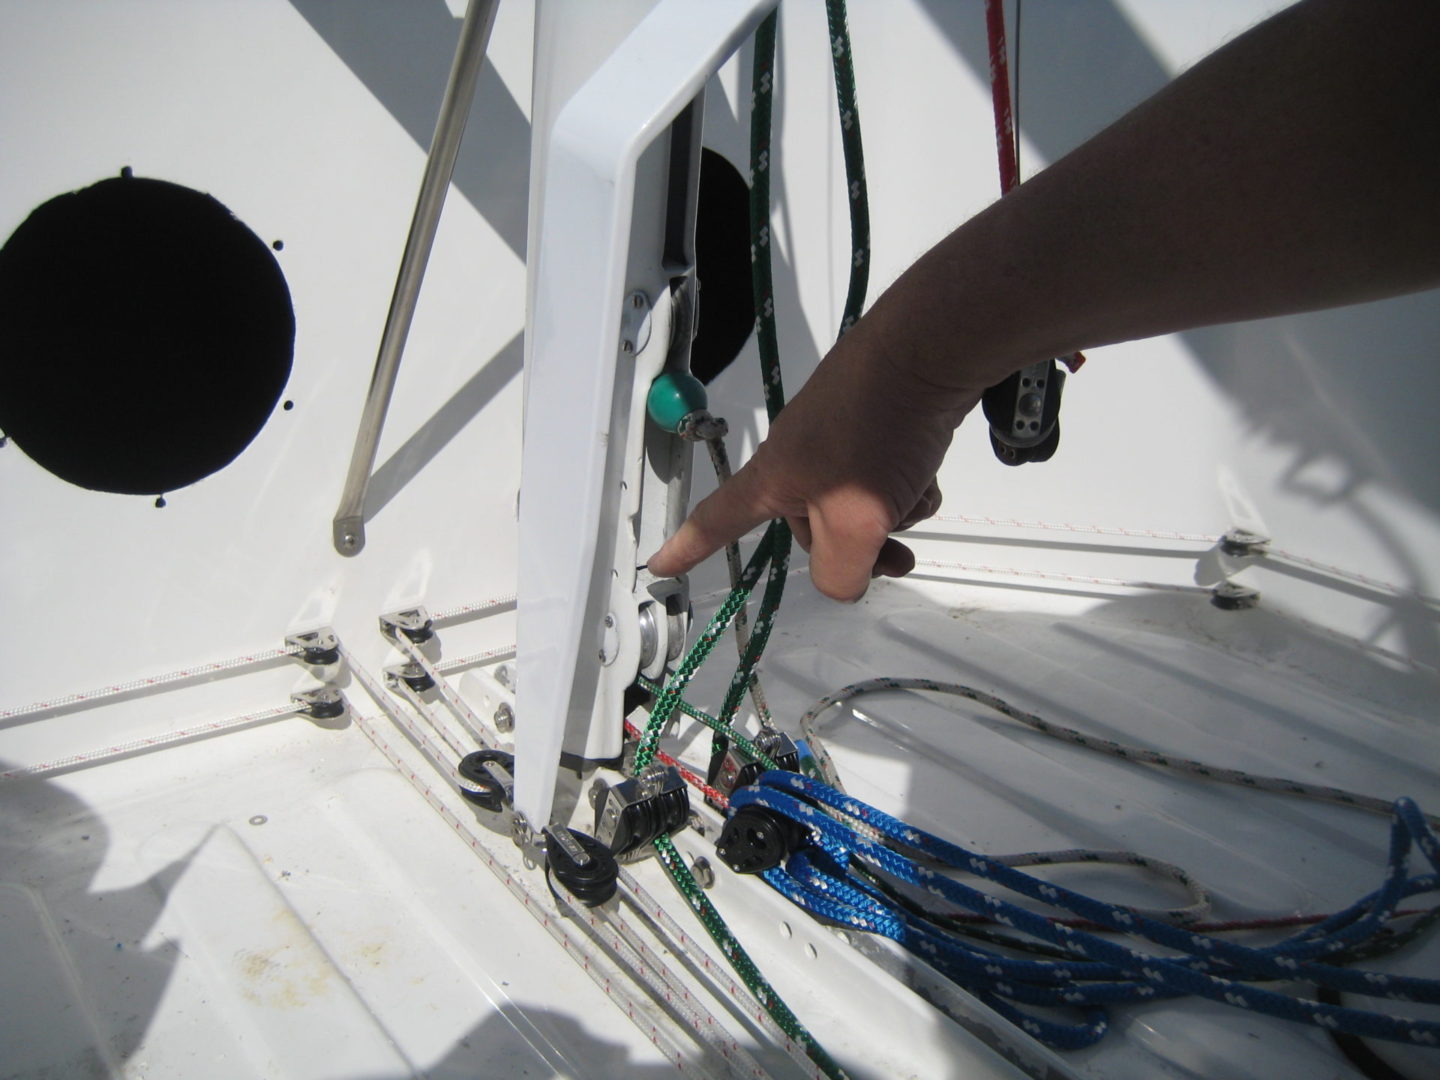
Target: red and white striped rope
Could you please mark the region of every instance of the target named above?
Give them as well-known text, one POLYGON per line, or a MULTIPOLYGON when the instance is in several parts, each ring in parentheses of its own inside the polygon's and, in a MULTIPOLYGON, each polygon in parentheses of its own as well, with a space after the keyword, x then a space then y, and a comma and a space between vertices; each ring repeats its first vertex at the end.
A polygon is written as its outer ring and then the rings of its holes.
POLYGON ((1013 577, 1117 588, 1124 588, 1163 591, 1208 595, 1212 591, 1204 586, 1069 574, 1057 572, 938 560, 919 559, 915 564, 917 568, 938 569, 996 576, 1013 577))
POLYGON ((461 669, 478 665, 494 660, 509 659, 515 655, 516 647, 513 643, 458 657, 444 660, 434 664, 435 672, 448 674, 461 669))
POLYGON ((257 724, 297 713, 301 707, 293 702, 285 705, 201 724, 182 729, 102 747, 90 751, 74 754, 28 766, 14 768, 0 773, 0 782, 30 777, 42 777, 84 766, 91 766, 136 753, 165 748, 183 742, 257 724))
POLYGON ((1325 574, 1378 590, 1389 592, 1399 597, 1416 600, 1427 605, 1440 606, 1440 598, 1420 592, 1412 588, 1385 581, 1368 575, 1267 545, 1257 550, 1256 557, 1291 563, 1316 570, 1325 574))
POLYGON ((454 620, 469 616, 488 614, 499 609, 514 606, 518 599, 516 594, 510 593, 476 602, 465 604, 431 613, 432 622, 441 622, 454 620))
MULTIPOLYGON (((571 932, 565 919, 492 853, 475 828, 460 817, 384 736, 375 721, 354 710, 352 716, 357 727, 425 801, 479 858, 482 862, 578 965, 636 1026, 649 1041, 684 1075, 710 1075, 710 1070, 699 1068, 669 1034, 656 1025, 623 982, 613 979, 607 968, 594 962, 591 948, 582 937, 571 932)), ((382 705, 382 710, 394 721, 394 715, 382 705)))
POLYGON ((261 651, 224 660, 195 665, 164 674, 147 677, 36 702, 17 708, 0 710, 0 722, 87 704, 125 694, 160 689, 172 684, 225 673, 230 671, 279 659, 297 656, 301 651, 297 648, 286 647, 261 651))
MULTIPOLYGON (((569 932, 564 919, 558 916, 524 880, 512 874, 470 824, 456 814, 452 808, 380 733, 376 724, 356 709, 351 712, 356 725, 422 797, 460 837, 532 915, 669 1060, 686 1075, 712 1076, 714 1072, 692 1054, 687 1054, 647 1016, 634 995, 595 964, 589 944, 569 932)), ((391 700, 377 680, 341 646, 346 665, 395 727, 399 728, 443 778, 455 782, 454 766, 440 747, 391 700)), ((651 996, 684 1014, 693 1012, 696 1001, 681 1002, 660 976, 657 965, 631 966, 636 979, 649 988, 651 996)), ((687 1015, 692 1037, 709 1042, 726 1061, 745 1059, 736 1057, 724 1031, 711 1016, 706 1023, 687 1015)))
POLYGON ((1061 532, 1088 535, 1104 535, 1172 541, 1196 542, 1214 545, 1220 538, 1212 534, 1140 529, 1045 521, 956 514, 940 514, 929 520, 941 522, 983 526, 1061 532))

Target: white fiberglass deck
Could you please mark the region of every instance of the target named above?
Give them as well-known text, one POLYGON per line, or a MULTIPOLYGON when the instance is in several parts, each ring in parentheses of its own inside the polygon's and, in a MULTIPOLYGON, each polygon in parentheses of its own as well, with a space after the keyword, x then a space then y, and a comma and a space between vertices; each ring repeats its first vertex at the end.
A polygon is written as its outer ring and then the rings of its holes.
MULTIPOLYGON (((410 771, 546 904, 543 878, 453 794, 353 679, 345 690, 358 717, 342 726, 291 716, 159 748, 77 762, 45 776, 7 779, 1 789, 3 867, 5 1075, 295 1077, 670 1075, 671 1067, 414 786, 410 771), (362 724, 397 753, 399 765, 376 750, 362 724)), ((992 577, 984 584, 929 580, 877 586, 856 609, 837 611, 797 575, 765 667, 765 687, 778 717, 793 719, 821 694, 877 673, 962 681, 1086 732, 1256 772, 1440 805, 1440 739, 1425 721, 1436 675, 1366 655, 1270 611, 1220 612, 1203 594, 992 577)), ((1133 850, 1181 864, 1215 895, 1214 919, 1259 918, 1334 911, 1380 883, 1387 823, 1363 812, 1189 779, 1060 744, 963 700, 887 691, 826 716, 821 729, 850 792, 918 825, 990 853, 1082 847, 1133 850)), ((682 850, 711 856, 715 903, 806 1023, 856 1077, 1006 1075, 1008 1070, 941 1016, 758 881, 734 876, 714 858, 711 835, 682 837, 682 850)), ((1094 1077, 1350 1077, 1323 1032, 1192 1000, 1116 1010, 1112 1035, 1055 1067, 1094 1077)), ((44 730, 70 726, 64 745, 104 748, 128 716, 132 732, 182 729, 215 715, 186 697, 223 684, 231 701, 264 692, 265 670, 244 669, 221 680, 7 723, 8 768, 46 765, 44 730)), ((1110 899, 1150 907, 1180 902, 1176 886, 1129 869, 1051 870, 1055 880, 1110 899)), ((442 662, 509 617, 504 606, 482 619, 439 627, 442 662)), ((704 936, 652 862, 634 871, 695 936, 704 936)), ((1420 974, 1436 965, 1434 940, 1371 965, 1420 974)), ((725 685, 721 657, 691 697, 713 708, 725 685)), ((1411 1076, 1434 1066, 1428 1052, 1412 1051, 1411 1076)), ((481 709, 479 684, 450 676, 481 709)), ((761 1059, 784 1076, 789 1065, 771 1051, 761 1059)), ((703 739, 683 756, 704 763, 703 739)))
MULTIPOLYGON (((656 1077, 717 1074, 749 1052, 775 1077, 805 1076, 731 997, 710 946, 681 962, 679 934, 628 908, 642 944, 677 970, 669 1016, 578 922, 559 915, 541 873, 487 825, 396 724, 427 732, 427 716, 383 686, 384 670, 407 660, 377 629, 378 617, 422 604, 437 620, 430 658, 485 724, 513 697, 519 468, 534 70, 594 67, 655 0, 612 0, 572 57, 547 56, 530 2, 503 0, 365 506, 367 549, 356 559, 336 555, 330 529, 459 20, 462 3, 0 0, 1 238, 54 196, 132 170, 215 195, 274 250, 295 304, 295 363, 277 412, 231 466, 155 502, 65 484, 10 445, 0 445, 0 609, 0 1078, 383 1080, 398 1077, 656 1077), (308 669, 282 647, 287 634, 333 627, 349 663, 308 669), (349 715, 322 722, 291 713, 291 696, 325 682, 345 693, 349 715), (688 994, 721 1020, 711 1050, 687 1035, 688 994)), ((821 600, 796 571, 762 668, 769 701, 786 731, 821 694, 881 674, 959 681, 1084 732, 1260 773, 1440 806, 1440 487, 1436 481, 1440 292, 1338 311, 1224 327, 1095 351, 1067 387, 1061 448, 1051 463, 1012 471, 995 463, 978 417, 963 425, 941 477, 948 517, 917 529, 921 570, 847 608, 821 600), (1264 557, 1216 556, 1215 540, 1236 527, 1271 538, 1264 557), (1254 610, 1219 611, 1208 590, 1225 579, 1260 591, 1254 610)), ((851 792, 938 834, 992 853, 1075 847, 1127 848, 1181 865, 1214 894, 1217 920, 1331 912, 1376 887, 1383 869, 1387 822, 1356 810, 1185 778, 1053 741, 965 700, 890 691, 827 713, 819 728, 851 792)), ((714 819, 676 842, 713 865, 712 900, 803 1022, 856 1078, 954 1080, 1021 1075, 972 1034, 981 1028, 1012 1042, 1031 1075, 1099 1080, 1357 1080, 1324 1033, 1193 999, 1117 1009, 1106 1041, 1079 1054, 1044 1051, 885 951, 865 956, 753 878, 733 876, 714 856, 714 819), (959 1025, 912 991, 911 983, 963 1019, 959 1025)), ((872 295, 946 230, 997 196, 982 10, 978 0, 852 0, 850 13, 874 221, 872 295)), ((1039 0, 1023 5, 1020 126, 1026 175, 1068 150, 1280 1, 1039 0)), ((849 243, 823 4, 784 0, 776 120, 776 300, 787 386, 798 387, 836 333, 849 243)), ((744 174, 749 142, 745 49, 708 86, 703 143, 744 174)), ((765 430, 752 343, 709 389, 741 461, 765 430)), ((1054 879, 1114 901, 1161 905, 1182 900, 1175 885, 1127 869, 1051 869, 1054 879)), ((631 867, 639 888, 695 939, 705 936, 653 861, 631 867)), ((1433 976, 1440 957, 1433 935, 1369 966, 1433 976)), ((713 709, 731 673, 727 641, 687 697, 713 709)), ((1377 1047, 1414 1080, 1437 1073, 1440 1051, 1377 1047)), ((721 595, 718 559, 695 574, 698 617, 721 595)), ((422 702, 458 746, 471 746, 453 711, 431 693, 422 702)), ((668 747, 703 767, 709 741, 685 726, 668 747)), ((564 799, 583 805, 583 788, 562 775, 564 799)))

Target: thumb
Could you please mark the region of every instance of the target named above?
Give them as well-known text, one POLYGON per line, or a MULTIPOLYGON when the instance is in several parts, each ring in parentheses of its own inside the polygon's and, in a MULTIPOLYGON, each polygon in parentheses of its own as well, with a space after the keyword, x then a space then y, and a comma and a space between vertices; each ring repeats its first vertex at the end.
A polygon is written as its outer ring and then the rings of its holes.
MULTIPOLYGON (((810 573, 812 584, 823 594, 833 599, 848 602, 857 601, 864 595, 875 572, 893 572, 888 564, 876 566, 889 540, 889 524, 873 498, 857 492, 843 492, 834 494, 810 507, 809 522, 812 534, 810 573)), ((896 566, 899 575, 907 572, 909 568, 896 566)))

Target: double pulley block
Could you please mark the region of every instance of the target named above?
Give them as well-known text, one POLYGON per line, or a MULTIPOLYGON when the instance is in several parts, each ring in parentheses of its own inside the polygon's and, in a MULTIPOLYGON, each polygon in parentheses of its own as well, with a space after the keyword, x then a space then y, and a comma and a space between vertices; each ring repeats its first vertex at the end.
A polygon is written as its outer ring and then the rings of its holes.
POLYGON ((982 399, 983 411, 989 424, 992 449, 1002 463, 1013 466, 1049 460, 1057 450, 1059 439, 1059 410, 1066 373, 1051 358, 1023 368, 984 392, 982 399))

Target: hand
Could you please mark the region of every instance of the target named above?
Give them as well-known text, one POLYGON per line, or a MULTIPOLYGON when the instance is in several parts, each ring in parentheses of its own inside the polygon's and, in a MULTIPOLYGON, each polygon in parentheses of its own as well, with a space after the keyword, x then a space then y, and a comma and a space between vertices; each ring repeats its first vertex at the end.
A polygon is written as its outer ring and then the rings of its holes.
POLYGON ((677 576, 764 521, 786 517, 800 545, 811 554, 810 576, 818 591, 837 600, 858 601, 875 575, 902 576, 914 568, 914 554, 889 535, 934 514, 942 500, 934 479, 956 426, 980 395, 943 392, 903 372, 879 346, 884 334, 863 319, 829 355, 778 418, 750 461, 722 487, 695 507, 689 518, 648 563, 657 576, 677 576))

